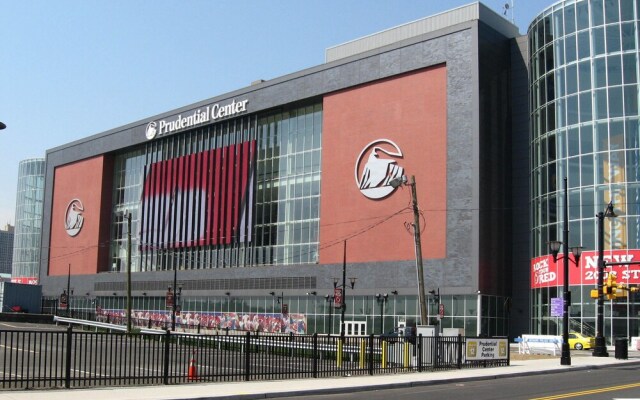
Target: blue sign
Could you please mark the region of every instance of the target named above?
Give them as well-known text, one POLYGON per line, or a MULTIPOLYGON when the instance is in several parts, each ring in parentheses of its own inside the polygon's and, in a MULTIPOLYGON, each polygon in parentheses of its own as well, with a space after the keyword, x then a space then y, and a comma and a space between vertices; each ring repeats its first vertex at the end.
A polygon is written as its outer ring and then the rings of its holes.
POLYGON ((561 317, 564 315, 563 300, 562 298, 551 298, 551 316, 554 317, 561 317))

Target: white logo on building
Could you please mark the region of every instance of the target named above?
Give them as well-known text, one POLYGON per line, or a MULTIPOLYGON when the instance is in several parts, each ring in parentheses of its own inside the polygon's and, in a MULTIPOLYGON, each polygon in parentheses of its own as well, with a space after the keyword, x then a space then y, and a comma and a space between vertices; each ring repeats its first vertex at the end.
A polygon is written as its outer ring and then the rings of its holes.
POLYGON ((233 117, 237 115, 247 113, 248 99, 237 101, 234 98, 230 103, 222 105, 217 103, 196 109, 186 114, 179 114, 170 120, 164 119, 156 121, 152 121, 147 124, 145 134, 148 140, 154 139, 155 137, 174 133, 181 130, 198 126, 207 123, 233 117))
POLYGON ((389 183, 392 179, 404 176, 404 169, 397 164, 397 159, 403 157, 402 151, 393 141, 386 139, 378 139, 365 146, 358 157, 355 167, 355 179, 359 189, 363 195, 371 199, 381 199, 392 193, 395 189, 389 183), (366 163, 361 167, 362 162, 366 163))
POLYGON ((78 199, 73 199, 67 207, 65 215, 65 229, 68 235, 73 237, 77 235, 80 231, 83 225, 84 219, 83 215, 84 209, 82 202, 78 199))
POLYGON ((156 136, 157 132, 157 123, 156 121, 152 121, 147 124, 145 135, 147 139, 151 140, 152 139, 156 136))

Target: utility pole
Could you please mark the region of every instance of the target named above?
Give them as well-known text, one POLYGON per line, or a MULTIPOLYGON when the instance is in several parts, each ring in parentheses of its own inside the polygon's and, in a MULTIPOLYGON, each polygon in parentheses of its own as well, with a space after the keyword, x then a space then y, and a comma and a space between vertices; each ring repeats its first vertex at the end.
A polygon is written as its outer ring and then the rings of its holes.
POLYGON ((396 188, 402 185, 408 185, 411 189, 411 196, 412 208, 414 216, 413 228, 414 230, 414 240, 416 259, 417 278, 419 295, 420 311, 421 324, 424 325, 428 324, 426 296, 425 293, 424 274, 421 244, 420 214, 418 204, 415 177, 412 175, 409 183, 407 183, 407 178, 404 176, 395 178, 389 181, 389 185, 396 188))
POLYGON ((412 175, 410 183, 412 200, 412 205, 414 217, 414 237, 415 243, 416 263, 419 293, 420 308, 421 324, 424 325, 428 324, 424 277, 423 260, 421 246, 420 217, 417 198, 415 176, 412 175))

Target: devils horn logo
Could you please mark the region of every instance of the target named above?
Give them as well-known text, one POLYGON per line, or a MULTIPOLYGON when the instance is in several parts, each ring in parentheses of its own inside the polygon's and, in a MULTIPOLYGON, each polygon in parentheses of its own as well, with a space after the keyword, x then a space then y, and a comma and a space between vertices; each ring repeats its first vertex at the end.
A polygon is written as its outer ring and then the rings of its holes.
POLYGON ((65 216, 65 229, 68 235, 73 237, 77 235, 80 231, 83 225, 84 219, 83 215, 84 209, 82 202, 78 199, 73 199, 69 204, 66 211, 65 216))
POLYGON ((355 179, 359 189, 363 195, 371 199, 381 199, 392 193, 395 189, 389 183, 392 179, 404 176, 404 169, 397 164, 397 159, 403 157, 402 151, 393 141, 386 139, 378 139, 365 146, 358 157, 355 167, 355 179))

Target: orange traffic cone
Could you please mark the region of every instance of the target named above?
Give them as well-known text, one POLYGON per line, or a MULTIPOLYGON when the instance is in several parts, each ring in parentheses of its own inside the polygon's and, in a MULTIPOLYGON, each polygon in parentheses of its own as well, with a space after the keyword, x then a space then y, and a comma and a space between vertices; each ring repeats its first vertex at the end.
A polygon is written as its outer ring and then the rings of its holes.
POLYGON ((197 372, 195 356, 195 351, 194 351, 190 360, 188 371, 188 380, 191 381, 197 380, 197 372))

